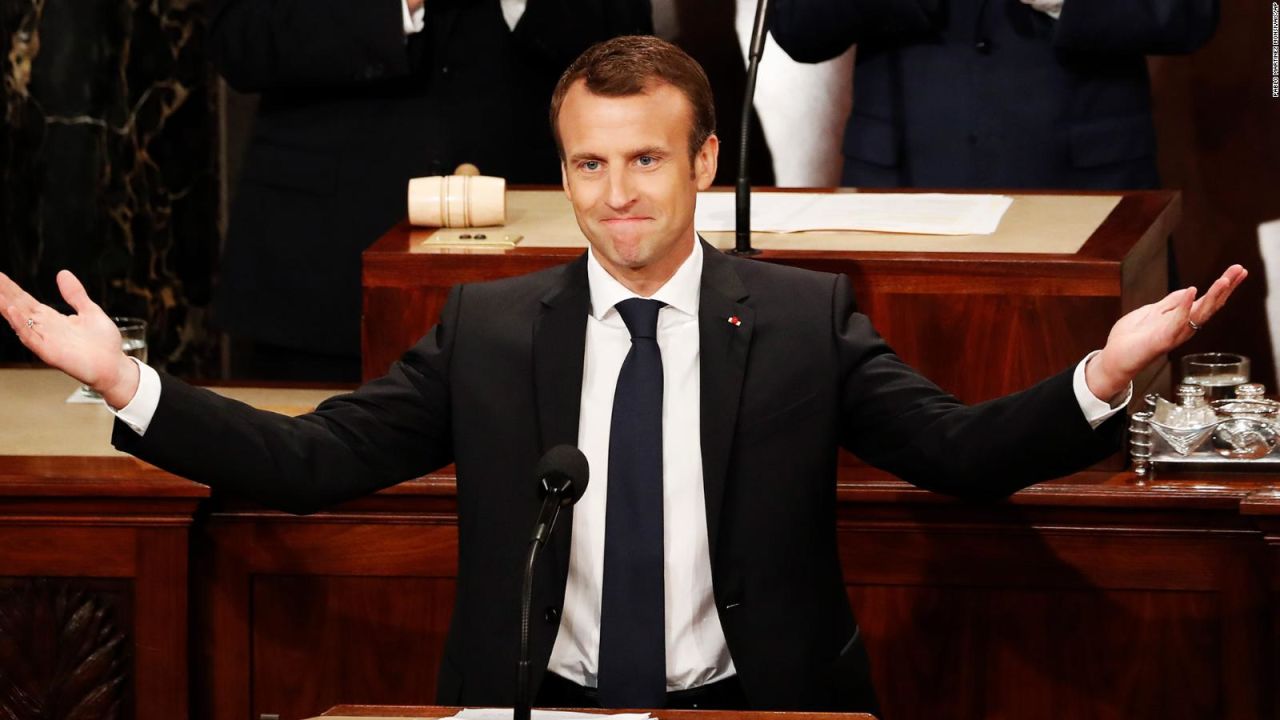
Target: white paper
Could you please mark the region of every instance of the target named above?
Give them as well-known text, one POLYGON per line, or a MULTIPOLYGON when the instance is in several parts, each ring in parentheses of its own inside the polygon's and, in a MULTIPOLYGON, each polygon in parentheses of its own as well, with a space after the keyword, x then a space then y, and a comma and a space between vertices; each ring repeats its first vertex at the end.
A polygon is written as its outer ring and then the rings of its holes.
POLYGON ((1270 330, 1275 367, 1280 369, 1280 219, 1263 223, 1258 226, 1259 245, 1267 288, 1265 304, 1267 319, 1270 330))
MULTIPOLYGON (((994 233, 1013 199, 1008 196, 940 193, 807 193, 770 192, 751 194, 751 223, 753 232, 858 231, 936 235, 985 235, 994 233)), ((698 195, 694 228, 703 232, 734 231, 736 218, 735 195, 729 192, 705 192, 698 195)))
MULTIPOLYGON (((613 714, 560 711, 533 709, 531 713, 531 720, 586 720, 604 718, 611 720, 651 720, 652 716, 647 713, 625 713, 613 714)), ((509 708, 490 708, 480 709, 466 708, 452 717, 461 720, 511 720, 513 716, 513 710, 509 708)))

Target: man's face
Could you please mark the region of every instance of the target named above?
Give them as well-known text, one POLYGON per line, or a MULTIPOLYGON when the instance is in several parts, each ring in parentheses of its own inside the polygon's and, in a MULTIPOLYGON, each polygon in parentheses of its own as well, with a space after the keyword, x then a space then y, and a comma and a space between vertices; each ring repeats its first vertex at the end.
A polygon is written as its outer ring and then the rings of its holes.
POLYGON ((574 208, 577 222, 601 263, 614 277, 635 291, 638 284, 651 292, 670 277, 692 250, 694 213, 696 193, 710 186, 716 171, 718 140, 713 134, 690 162, 688 146, 693 114, 692 106, 682 92, 667 83, 652 83, 643 94, 621 97, 596 96, 587 90, 583 80, 569 88, 561 106, 558 123, 564 154, 562 173, 565 192, 574 208))

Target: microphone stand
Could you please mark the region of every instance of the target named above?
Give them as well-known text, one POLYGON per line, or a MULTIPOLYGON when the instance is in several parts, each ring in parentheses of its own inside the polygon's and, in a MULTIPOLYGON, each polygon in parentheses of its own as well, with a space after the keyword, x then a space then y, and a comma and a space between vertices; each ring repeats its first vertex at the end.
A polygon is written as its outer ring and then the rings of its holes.
POLYGON ((736 255, 757 255, 760 251, 752 248, 750 214, 751 192, 749 174, 749 136, 754 94, 759 66, 767 35, 766 27, 768 7, 768 0, 758 0, 748 55, 748 65, 741 120, 738 175, 735 193, 736 207, 735 247, 731 252, 736 255))
POLYGON ((513 712, 513 720, 531 720, 531 702, 529 684, 529 643, 533 572, 538 552, 549 538, 571 483, 564 479, 557 485, 544 478, 543 482, 546 494, 528 547, 521 594, 521 615, 519 657, 517 668, 516 697, 513 712))

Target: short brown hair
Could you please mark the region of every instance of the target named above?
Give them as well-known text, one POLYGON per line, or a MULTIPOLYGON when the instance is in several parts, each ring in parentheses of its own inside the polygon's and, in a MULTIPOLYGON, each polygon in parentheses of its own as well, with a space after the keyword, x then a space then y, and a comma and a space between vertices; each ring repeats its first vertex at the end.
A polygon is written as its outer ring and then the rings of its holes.
POLYGON ((716 128, 715 108, 709 81, 702 67, 684 51, 668 42, 652 36, 621 36, 591 46, 566 69, 555 87, 550 104, 550 119, 552 131, 560 158, 564 160, 564 150, 557 123, 563 101, 570 87, 580 79, 585 81, 587 90, 596 95, 611 97, 625 97, 643 93, 655 82, 665 82, 680 90, 689 101, 693 112, 692 125, 689 137, 689 153, 691 161, 716 128))

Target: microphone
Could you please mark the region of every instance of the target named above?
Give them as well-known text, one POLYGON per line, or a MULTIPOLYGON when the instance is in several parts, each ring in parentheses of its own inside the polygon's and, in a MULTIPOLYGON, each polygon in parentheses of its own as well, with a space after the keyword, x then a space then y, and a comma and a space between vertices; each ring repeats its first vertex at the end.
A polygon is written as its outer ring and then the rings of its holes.
POLYGON ((589 470, 587 459, 578 448, 568 445, 558 445, 547 451, 535 466, 535 476, 543 503, 529 541, 521 593, 521 617, 515 703, 513 711, 513 720, 531 720, 531 704, 529 684, 529 637, 533 571, 538 551, 550 537, 560 510, 577 502, 582 496, 588 484, 589 470))
POLYGON ((758 0, 749 49, 747 74, 741 118, 738 174, 735 195, 736 203, 735 248, 731 252, 736 255, 755 255, 761 252, 751 247, 750 203, 751 195, 749 172, 749 135, 754 93, 760 63, 767 35, 766 29, 768 8, 768 0, 758 0))
POLYGON ((543 545, 551 534, 559 509, 573 505, 581 498, 587 486, 589 471, 587 460, 580 450, 571 445, 558 445, 547 451, 535 467, 535 475, 544 501, 530 541, 543 545))

